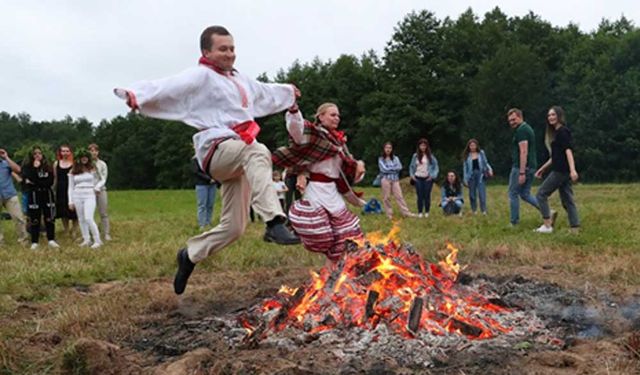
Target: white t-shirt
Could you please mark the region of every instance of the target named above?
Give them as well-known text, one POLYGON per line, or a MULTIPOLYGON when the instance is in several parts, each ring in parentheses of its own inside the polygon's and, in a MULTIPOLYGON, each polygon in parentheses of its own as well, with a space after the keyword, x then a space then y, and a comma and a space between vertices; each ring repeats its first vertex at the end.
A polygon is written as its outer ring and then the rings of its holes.
POLYGON ((286 191, 286 186, 284 182, 282 181, 274 181, 273 184, 275 189, 276 189, 278 197, 278 199, 285 199, 285 193, 286 195, 285 189, 286 191))

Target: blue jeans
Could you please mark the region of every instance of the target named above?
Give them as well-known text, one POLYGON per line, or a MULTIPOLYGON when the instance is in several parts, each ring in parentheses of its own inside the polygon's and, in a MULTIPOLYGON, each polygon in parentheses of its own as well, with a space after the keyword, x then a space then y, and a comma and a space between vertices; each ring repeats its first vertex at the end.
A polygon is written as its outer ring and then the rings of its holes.
POLYGON ((458 214, 460 213, 462 208, 463 202, 458 200, 454 200, 456 201, 450 201, 448 202, 442 207, 444 215, 451 215, 458 214))
POLYGON ((527 167, 525 174, 526 178, 524 184, 520 185, 518 182, 519 174, 519 168, 514 167, 511 171, 509 181, 508 193, 510 202, 510 222, 515 225, 519 223, 519 198, 532 205, 537 209, 539 209, 538 203, 535 197, 531 195, 531 186, 533 182, 535 170, 527 167))
POLYGON ((486 201, 486 188, 483 174, 478 170, 474 170, 472 173, 468 183, 469 187, 469 194, 471 210, 476 213, 477 207, 477 197, 479 197, 480 204, 480 208, 481 212, 485 213, 487 212, 486 201))
POLYGON ((415 185, 417 197, 417 205, 418 213, 423 213, 423 208, 426 213, 429 213, 430 209, 431 197, 431 193, 433 184, 433 180, 425 178, 416 177, 415 185))
POLYGON ((215 201, 215 196, 217 188, 215 184, 210 185, 197 185, 195 186, 197 201, 197 209, 198 223, 200 227, 203 227, 211 224, 214 203, 215 201))
POLYGON ((23 191, 21 194, 22 211, 25 216, 27 215, 28 209, 28 198, 29 194, 28 193, 23 191))

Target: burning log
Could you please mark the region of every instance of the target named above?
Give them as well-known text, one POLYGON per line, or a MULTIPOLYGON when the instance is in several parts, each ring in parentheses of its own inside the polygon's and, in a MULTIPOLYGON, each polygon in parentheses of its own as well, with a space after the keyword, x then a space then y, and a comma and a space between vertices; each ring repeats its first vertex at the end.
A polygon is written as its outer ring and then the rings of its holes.
POLYGON ((356 281, 362 285, 367 286, 368 286, 382 279, 384 277, 378 271, 374 270, 372 271, 367 273, 357 278, 356 277, 356 281))
POLYGON ((410 308, 409 316, 407 322, 407 330, 413 334, 417 334, 421 320, 424 301, 421 297, 415 297, 410 308))
POLYGON ((455 318, 451 318, 449 326, 453 331, 460 331, 463 335, 474 337, 478 337, 482 335, 484 331, 482 329, 462 321, 455 318))
POLYGON ((366 302, 365 307, 365 320, 369 320, 375 313, 374 308, 376 303, 379 296, 379 293, 375 291, 371 290, 368 293, 366 302))

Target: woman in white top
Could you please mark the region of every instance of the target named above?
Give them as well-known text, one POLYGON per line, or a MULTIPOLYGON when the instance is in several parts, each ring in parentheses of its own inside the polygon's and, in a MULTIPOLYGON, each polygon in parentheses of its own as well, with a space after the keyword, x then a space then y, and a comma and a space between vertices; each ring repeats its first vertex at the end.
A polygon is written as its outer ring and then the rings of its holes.
POLYGON ((91 154, 85 150, 79 150, 76 154, 76 161, 72 170, 69 174, 69 185, 68 190, 69 208, 76 211, 78 216, 79 224, 83 240, 80 246, 83 247, 90 245, 92 249, 96 249, 100 247, 102 243, 97 225, 94 219, 94 215, 96 206, 96 191, 99 191, 98 180, 95 168, 92 162, 91 154), (91 245, 91 238, 90 234, 93 238, 93 244, 91 245))

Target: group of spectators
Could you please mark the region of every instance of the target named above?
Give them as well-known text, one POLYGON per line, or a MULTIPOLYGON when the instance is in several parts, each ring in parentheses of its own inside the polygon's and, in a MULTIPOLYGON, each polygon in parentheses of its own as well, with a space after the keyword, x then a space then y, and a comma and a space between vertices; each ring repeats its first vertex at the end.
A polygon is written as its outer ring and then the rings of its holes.
MULTIPOLYGON (((411 212, 404 200, 399 180, 403 167, 401 161, 393 152, 393 146, 391 142, 386 142, 383 146, 382 154, 378 160, 379 174, 375 181, 375 185, 379 184, 382 190, 382 198, 384 210, 390 220, 393 216, 393 211, 391 203, 391 195, 395 199, 404 217, 410 217, 429 218, 431 206, 431 195, 434 183, 438 179, 439 169, 438 160, 432 152, 427 138, 422 138, 417 141, 416 151, 412 156, 409 167, 410 183, 415 187, 417 200, 417 214, 411 212)), ((440 205, 445 215, 462 214, 463 200, 462 185, 468 186, 472 212, 476 214, 479 200, 481 212, 486 215, 487 211, 485 182, 487 178, 493 176, 493 171, 484 151, 480 149, 477 139, 469 139, 463 153, 462 163, 463 179, 453 170, 448 171, 441 186, 441 194, 440 205)))
MULTIPOLYGON (((97 206, 100 213, 102 230, 105 240, 111 240, 107 207, 106 183, 108 174, 107 164, 99 158, 99 146, 91 143, 87 149, 77 149, 74 155, 71 145, 63 144, 58 147, 54 162, 50 162, 40 146, 33 146, 21 164, 15 163, 5 149, 0 149, 0 201, 11 217, 15 224, 18 241, 25 244, 30 240, 32 250, 38 249, 42 227, 46 233, 48 248, 61 248, 56 239, 55 219, 61 219, 65 234, 75 239, 78 226, 81 233, 81 247, 99 248, 104 244, 93 215, 97 206), (21 188, 21 199, 18 198, 18 192, 14 184, 14 179, 21 188)), ((0 230, 0 245, 5 240, 0 230)))
MULTIPOLYGON (((513 162, 509 180, 510 226, 519 224, 519 198, 539 209, 544 223, 534 231, 541 233, 552 233, 557 212, 549 208, 548 198, 555 190, 559 190, 562 204, 567 212, 570 226, 573 231, 577 231, 580 225, 576 206, 573 198, 572 183, 577 181, 578 177, 573 156, 573 144, 570 130, 566 126, 564 110, 558 106, 554 106, 548 110, 545 143, 551 157, 538 169, 535 145, 535 136, 532 128, 523 119, 522 110, 515 108, 509 110, 507 116, 509 124, 514 130, 512 142, 512 154, 513 162), (548 169, 552 169, 540 187, 536 196, 532 196, 530 192, 534 177, 541 178, 548 169)), ((429 217, 431 198, 431 191, 439 173, 438 161, 432 152, 428 140, 422 137, 418 142, 409 167, 410 183, 415 187, 417 199, 417 215, 410 211, 403 197, 399 181, 403 167, 401 161, 393 152, 392 142, 386 142, 383 146, 382 153, 378 160, 378 166, 380 173, 376 179, 382 190, 384 212, 391 219, 393 215, 391 196, 395 198, 403 217, 429 217)), ((463 202, 463 185, 468 188, 471 210, 475 215, 479 204, 481 213, 487 215, 486 182, 494 173, 485 153, 481 148, 478 140, 473 138, 468 140, 462 155, 462 180, 455 170, 449 170, 441 185, 441 194, 440 205, 445 215, 462 215, 463 202)))

